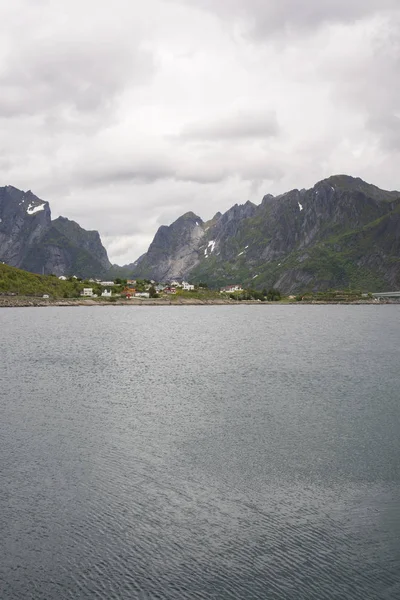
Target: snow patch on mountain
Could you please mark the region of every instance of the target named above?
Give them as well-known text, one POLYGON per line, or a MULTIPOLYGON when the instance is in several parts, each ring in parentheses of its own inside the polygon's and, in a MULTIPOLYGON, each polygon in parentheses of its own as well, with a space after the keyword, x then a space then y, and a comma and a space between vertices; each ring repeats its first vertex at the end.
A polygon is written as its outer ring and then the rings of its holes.
POLYGON ((26 209, 27 214, 32 215, 36 213, 44 210, 45 206, 45 204, 43 204, 35 206, 31 204, 29 204, 27 210, 26 209))

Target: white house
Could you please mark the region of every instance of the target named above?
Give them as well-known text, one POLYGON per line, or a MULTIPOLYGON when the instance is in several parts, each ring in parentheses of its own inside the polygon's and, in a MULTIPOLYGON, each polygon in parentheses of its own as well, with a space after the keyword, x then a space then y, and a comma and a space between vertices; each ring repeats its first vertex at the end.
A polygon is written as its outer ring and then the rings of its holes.
POLYGON ((81 293, 82 296, 92 297, 93 295, 93 288, 83 288, 83 291, 81 293))
POLYGON ((240 284, 234 284, 221 288, 220 291, 221 293, 225 293, 240 292, 244 290, 240 284))
POLYGON ((142 298, 149 298, 150 296, 151 295, 147 292, 138 292, 134 294, 135 297, 142 298))
POLYGON ((67 279, 67 277, 63 276, 59 276, 59 280, 66 281, 67 279))
POLYGON ((110 290, 104 289, 101 295, 103 297, 111 297, 112 295, 112 291, 110 290))
POLYGON ((184 290, 189 291, 193 291, 194 289, 194 285, 190 284, 187 282, 183 281, 182 284, 183 291, 184 290))
POLYGON ((181 284, 178 282, 174 280, 172 281, 171 281, 169 285, 171 286, 169 287, 181 287, 181 284))
POLYGON ((112 281, 101 281, 99 282, 101 286, 106 287, 113 286, 114 284, 114 282, 112 281))

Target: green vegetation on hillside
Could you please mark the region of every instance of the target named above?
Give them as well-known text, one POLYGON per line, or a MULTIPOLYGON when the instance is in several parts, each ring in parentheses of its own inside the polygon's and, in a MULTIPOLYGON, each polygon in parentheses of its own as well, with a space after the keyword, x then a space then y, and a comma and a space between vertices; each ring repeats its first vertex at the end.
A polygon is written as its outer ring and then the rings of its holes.
POLYGON ((69 298, 78 297, 85 284, 75 279, 64 281, 60 280, 55 276, 43 276, 18 269, 4 264, 0 264, 0 294, 16 294, 22 296, 39 296, 48 295, 52 298, 69 298))
POLYGON ((254 217, 243 224, 246 235, 241 244, 242 248, 249 244, 251 248, 239 257, 237 251, 239 246, 231 253, 232 259, 223 261, 219 257, 211 256, 208 261, 202 261, 192 272, 190 276, 200 278, 211 286, 221 286, 231 281, 239 281, 246 287, 253 287, 259 290, 275 286, 287 288, 287 281, 291 281, 291 288, 299 292, 334 289, 358 289, 364 292, 376 292, 399 287, 400 283, 400 259, 398 255, 398 230, 400 215, 399 205, 389 213, 359 227, 340 231, 340 227, 331 227, 331 233, 324 239, 307 248, 296 247, 285 255, 274 260, 261 261, 257 256, 262 256, 263 248, 270 240, 259 235, 259 228, 254 217), (395 281, 391 284, 387 283, 388 272, 395 281), (253 242, 250 238, 253 230, 253 242))
POLYGON ((372 294, 365 295, 359 290, 326 290, 328 291, 311 293, 300 294, 295 297, 295 301, 297 302, 301 301, 306 302, 333 302, 338 303, 342 302, 346 303, 358 301, 366 297, 371 300, 372 294))
MULTIPOLYGON (((176 294, 157 294, 154 286, 149 287, 150 282, 146 280, 137 280, 135 286, 136 291, 144 291, 149 289, 150 297, 167 299, 172 303, 187 299, 199 300, 209 302, 224 300, 243 301, 278 302, 352 302, 361 300, 365 295, 360 288, 347 288, 315 292, 305 290, 300 295, 283 297, 278 289, 264 287, 261 291, 251 287, 232 293, 227 292, 221 293, 217 290, 210 289, 203 284, 195 286, 194 290, 187 291, 177 287, 176 294)), ((67 299, 79 298, 84 287, 92 288, 95 295, 100 296, 104 288, 99 283, 72 278, 65 281, 58 279, 55 275, 45 276, 31 273, 0 263, 0 296, 42 297, 46 294, 51 299, 67 299)), ((125 300, 124 293, 126 286, 126 280, 117 280, 114 286, 109 287, 114 295, 109 298, 98 298, 98 300, 112 302, 125 300)))

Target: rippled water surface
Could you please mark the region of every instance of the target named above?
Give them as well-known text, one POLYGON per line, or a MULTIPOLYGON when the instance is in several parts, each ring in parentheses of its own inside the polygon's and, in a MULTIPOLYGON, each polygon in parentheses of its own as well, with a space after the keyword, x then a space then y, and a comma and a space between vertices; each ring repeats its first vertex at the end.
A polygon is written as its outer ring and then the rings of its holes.
POLYGON ((375 600, 400 598, 400 306, 218 307, 139 307, 4 309, 0 311, 1 352, 0 371, 0 599, 196 599, 375 600))

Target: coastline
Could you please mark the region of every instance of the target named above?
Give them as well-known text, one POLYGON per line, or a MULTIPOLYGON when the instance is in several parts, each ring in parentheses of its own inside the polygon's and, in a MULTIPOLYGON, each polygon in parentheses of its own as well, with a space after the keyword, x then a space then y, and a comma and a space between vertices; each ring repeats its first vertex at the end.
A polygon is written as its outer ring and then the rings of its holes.
POLYGON ((32 297, 24 297, 22 296, 16 297, 5 296, 0 298, 0 308, 13 308, 36 307, 40 308, 51 307, 69 307, 84 306, 88 307, 101 306, 113 307, 127 306, 131 307, 150 306, 235 306, 242 305, 273 306, 282 305, 286 306, 317 305, 372 305, 379 306, 391 304, 400 304, 400 301, 392 300, 377 301, 369 299, 350 302, 342 301, 297 301, 264 302, 252 300, 247 300, 237 301, 230 299, 213 299, 203 300, 195 298, 176 298, 172 299, 168 298, 144 299, 118 300, 114 302, 104 300, 82 299, 47 299, 32 297))

